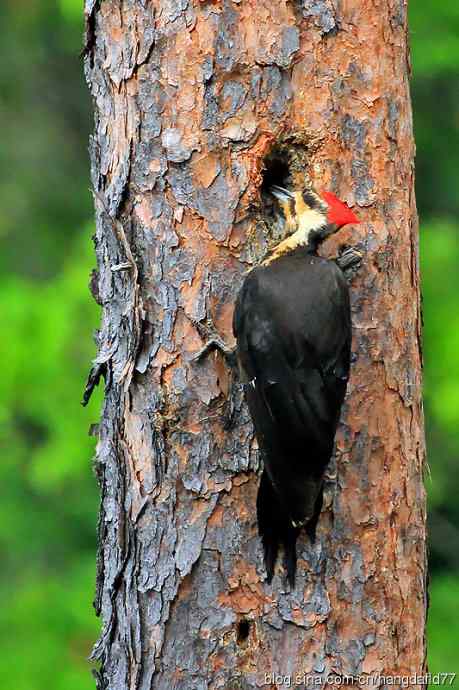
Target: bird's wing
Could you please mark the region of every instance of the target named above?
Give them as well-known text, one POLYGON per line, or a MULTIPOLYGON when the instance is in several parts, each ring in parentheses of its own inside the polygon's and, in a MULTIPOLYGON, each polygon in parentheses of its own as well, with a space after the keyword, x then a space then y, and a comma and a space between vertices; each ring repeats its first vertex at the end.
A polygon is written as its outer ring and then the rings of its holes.
POLYGON ((323 267, 320 288, 313 283, 312 294, 296 295, 299 304, 286 304, 281 291, 268 289, 255 273, 246 280, 237 300, 234 318, 234 329, 238 345, 238 359, 247 381, 247 399, 259 440, 268 452, 280 446, 284 448, 305 444, 313 455, 318 457, 330 453, 349 374, 350 345, 351 335, 347 286, 344 280, 336 282, 335 267, 323 267))

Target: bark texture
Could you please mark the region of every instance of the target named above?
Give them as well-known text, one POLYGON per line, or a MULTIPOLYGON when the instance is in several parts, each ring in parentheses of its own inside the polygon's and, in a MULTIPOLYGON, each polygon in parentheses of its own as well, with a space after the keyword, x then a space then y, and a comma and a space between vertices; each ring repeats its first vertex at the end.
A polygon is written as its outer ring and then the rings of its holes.
MULTIPOLYGON (((107 381, 96 464, 101 490, 96 608, 104 623, 93 657, 101 662, 97 675, 100 689, 237 690, 275 686, 264 674, 300 675, 421 673, 425 666, 424 626, 426 607, 425 502, 422 479, 424 456, 422 412, 417 221, 413 189, 413 139, 409 93, 406 0, 86 0, 86 73, 95 102, 95 130, 90 146, 97 218, 98 295, 103 311, 94 379, 102 372, 107 381), (288 174, 301 187, 306 179, 336 192, 355 209, 363 224, 340 233, 339 242, 360 243, 365 250, 364 265, 352 286, 355 358, 315 547, 300 539, 297 585, 291 592, 281 571, 267 586, 254 516, 259 466, 256 442, 245 405, 238 400, 235 429, 224 431, 221 414, 228 389, 228 369, 218 354, 200 363, 191 360, 203 343, 196 325, 210 315, 222 336, 230 343, 233 302, 245 272, 264 255, 270 239, 260 194, 265 162, 276 181, 288 174)), ((327 256, 335 252, 337 238, 322 248, 327 256)))

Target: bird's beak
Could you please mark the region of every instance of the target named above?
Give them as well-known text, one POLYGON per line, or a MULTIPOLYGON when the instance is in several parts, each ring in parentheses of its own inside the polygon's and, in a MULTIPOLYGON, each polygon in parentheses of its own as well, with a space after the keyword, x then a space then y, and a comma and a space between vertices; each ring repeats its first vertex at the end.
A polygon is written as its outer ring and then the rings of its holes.
POLYGON ((295 198, 293 193, 286 189, 277 185, 274 185, 269 188, 269 191, 275 198, 284 203, 288 203, 290 200, 295 198))

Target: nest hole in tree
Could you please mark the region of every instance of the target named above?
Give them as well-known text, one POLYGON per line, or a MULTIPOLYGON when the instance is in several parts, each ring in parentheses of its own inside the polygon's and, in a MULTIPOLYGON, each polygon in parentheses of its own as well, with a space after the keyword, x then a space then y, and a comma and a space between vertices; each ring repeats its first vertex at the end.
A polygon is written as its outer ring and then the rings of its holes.
POLYGON ((291 189, 300 188, 312 183, 310 176, 310 170, 311 156, 314 150, 317 150, 317 145, 305 131, 295 131, 282 136, 265 155, 263 162, 263 178, 260 192, 263 199, 269 196, 269 189, 273 184, 291 189))
POLYGON ((269 194, 270 188, 274 185, 285 187, 288 187, 291 183, 291 179, 290 168, 288 158, 288 154, 280 149, 275 149, 265 158, 264 165, 262 186, 261 189, 262 195, 269 194))
POLYGON ((281 147, 276 147, 264 158, 263 171, 263 177, 261 187, 261 205, 262 215, 264 219, 269 225, 274 220, 275 202, 270 190, 273 185, 289 188, 292 184, 292 178, 290 168, 288 151, 281 147))
POLYGON ((247 641, 250 631, 250 621, 246 619, 240 619, 237 624, 237 640, 238 644, 242 644, 247 641))

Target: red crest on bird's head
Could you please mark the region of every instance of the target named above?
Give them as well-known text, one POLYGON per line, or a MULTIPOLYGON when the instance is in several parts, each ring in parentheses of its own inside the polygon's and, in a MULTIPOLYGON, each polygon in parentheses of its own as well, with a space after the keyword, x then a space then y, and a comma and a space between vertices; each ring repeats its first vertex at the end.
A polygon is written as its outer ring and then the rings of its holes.
POLYGON ((321 196, 328 205, 327 219, 328 223, 341 227, 348 224, 355 224, 360 222, 354 212, 332 192, 322 191, 321 196))

